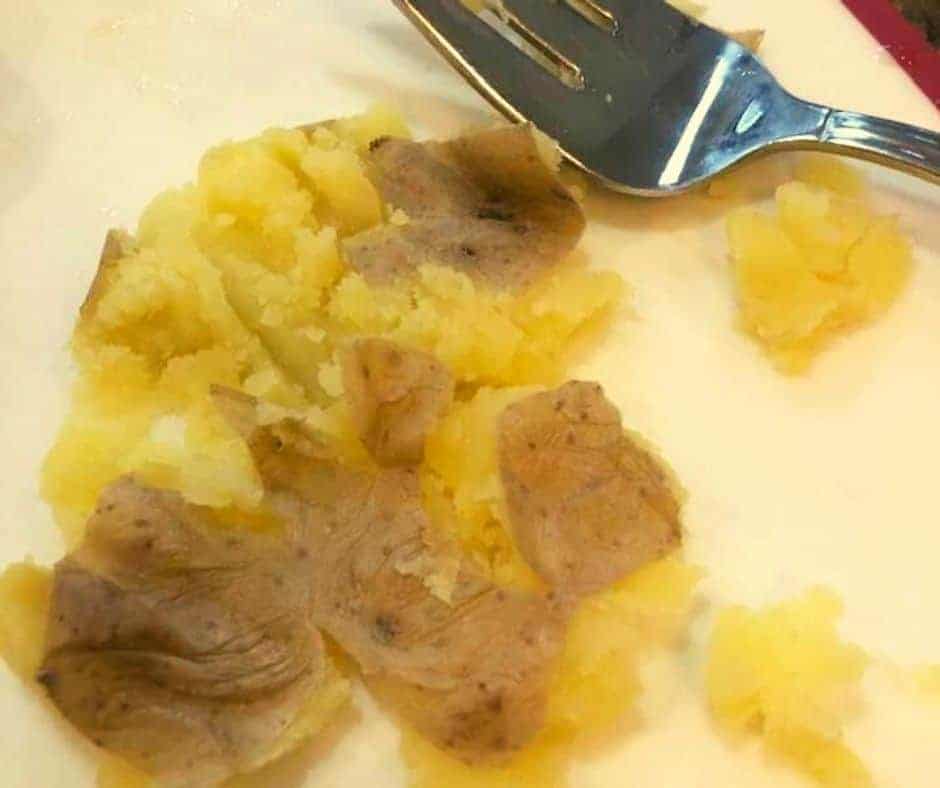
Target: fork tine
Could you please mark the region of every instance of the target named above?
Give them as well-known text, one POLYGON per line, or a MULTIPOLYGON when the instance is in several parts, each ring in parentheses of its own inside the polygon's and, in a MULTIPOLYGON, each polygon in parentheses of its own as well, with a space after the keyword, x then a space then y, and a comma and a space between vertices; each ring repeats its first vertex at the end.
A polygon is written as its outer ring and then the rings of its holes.
POLYGON ((533 99, 553 105, 568 104, 577 93, 486 23, 458 0, 394 0, 395 4, 406 14, 435 48, 443 54, 468 80, 475 89, 504 115, 518 122, 526 120, 531 113, 522 111, 533 99))
MULTIPOLYGON (((562 55, 575 63, 589 81, 588 69, 599 50, 608 54, 615 48, 615 40, 611 30, 587 18, 586 4, 579 11, 578 3, 573 0, 562 2, 548 2, 544 0, 502 0, 501 5, 524 25, 559 51, 562 55)), ((617 18, 611 15, 611 23, 617 25, 617 18)))
POLYGON ((619 20, 610 10, 595 0, 562 0, 565 4, 589 22, 610 33, 616 35, 620 30, 619 20))

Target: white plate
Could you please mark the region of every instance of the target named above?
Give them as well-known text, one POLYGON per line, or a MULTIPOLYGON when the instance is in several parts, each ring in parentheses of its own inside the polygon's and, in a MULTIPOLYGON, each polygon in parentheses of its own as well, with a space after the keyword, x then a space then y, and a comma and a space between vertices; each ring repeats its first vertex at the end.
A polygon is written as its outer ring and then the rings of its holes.
MULTIPOLYGON (((601 379, 631 424, 659 444, 690 490, 688 554, 710 571, 704 587, 712 602, 762 602, 823 582, 842 592, 846 602, 845 634, 899 663, 940 662, 940 628, 934 624, 940 593, 940 520, 936 482, 940 392, 940 192, 898 177, 880 175, 879 199, 902 213, 917 243, 918 271, 903 301, 883 321, 838 343, 803 381, 784 380, 732 326, 734 311, 718 215, 693 198, 654 203, 610 197, 593 198, 587 245, 597 263, 618 269, 634 288, 635 317, 623 320, 580 374, 601 379)), ((363 0, 0 0, 0 294, 0 512, 0 563, 30 555, 49 563, 60 555, 61 543, 36 490, 38 467, 63 417, 69 366, 64 346, 107 227, 134 224, 144 203, 162 188, 190 179, 200 152, 219 139, 356 111, 378 97, 398 103, 420 132, 447 135, 490 114, 386 2, 363 0)), ((835 0, 713 0, 710 20, 738 28, 767 27, 764 57, 788 87, 810 98, 937 128, 937 112, 835 0)), ((576 786, 798 786, 801 779, 764 763, 754 748, 730 749, 710 730, 692 670, 658 706, 650 725, 600 762, 578 767, 576 786)), ((4 670, 0 670, 0 756, 4 786, 91 786, 94 769, 88 748, 4 670)), ((869 710, 848 735, 885 786, 936 786, 940 713, 876 677, 867 683, 869 710)), ((394 728, 367 709, 365 719, 324 761, 289 763, 269 785, 393 786, 403 784, 394 728)))

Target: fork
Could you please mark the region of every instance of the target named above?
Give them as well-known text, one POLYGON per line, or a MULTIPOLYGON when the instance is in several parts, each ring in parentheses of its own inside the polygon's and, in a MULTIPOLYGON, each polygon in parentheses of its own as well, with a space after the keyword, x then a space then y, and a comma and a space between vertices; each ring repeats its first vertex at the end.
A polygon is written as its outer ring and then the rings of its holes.
POLYGON ((802 100, 784 90, 751 50, 731 38, 656 0, 475 0, 489 9, 479 14, 459 0, 393 0, 402 11, 478 92, 513 122, 528 121, 557 141, 566 159, 615 190, 648 197, 680 193, 759 154, 786 149, 821 150, 873 161, 940 184, 940 135, 926 129, 855 112, 839 110, 802 100))

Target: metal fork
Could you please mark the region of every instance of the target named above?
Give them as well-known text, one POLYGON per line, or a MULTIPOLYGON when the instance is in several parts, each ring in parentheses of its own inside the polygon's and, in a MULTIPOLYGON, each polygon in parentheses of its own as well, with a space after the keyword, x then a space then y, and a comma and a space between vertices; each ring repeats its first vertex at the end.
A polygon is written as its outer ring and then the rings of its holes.
POLYGON ((659 196, 682 192, 758 154, 781 149, 824 150, 873 161, 940 183, 940 135, 926 129, 804 101, 785 91, 751 51, 727 36, 683 14, 660 0, 493 0, 489 21, 457 0, 393 0, 422 33, 485 98, 512 121, 529 121, 558 142, 566 158, 613 189, 638 195, 659 196))

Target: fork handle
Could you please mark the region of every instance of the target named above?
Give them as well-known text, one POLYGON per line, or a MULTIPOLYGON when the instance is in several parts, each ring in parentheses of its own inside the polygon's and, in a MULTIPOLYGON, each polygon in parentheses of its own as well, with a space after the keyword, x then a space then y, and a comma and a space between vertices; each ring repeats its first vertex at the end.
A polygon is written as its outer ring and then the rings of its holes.
POLYGON ((835 152, 885 165, 925 179, 940 184, 940 134, 915 126, 850 111, 831 110, 815 134, 815 140, 807 140, 809 147, 835 152))

